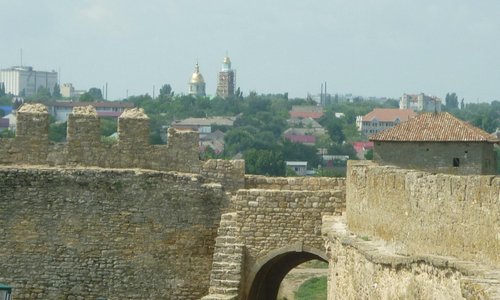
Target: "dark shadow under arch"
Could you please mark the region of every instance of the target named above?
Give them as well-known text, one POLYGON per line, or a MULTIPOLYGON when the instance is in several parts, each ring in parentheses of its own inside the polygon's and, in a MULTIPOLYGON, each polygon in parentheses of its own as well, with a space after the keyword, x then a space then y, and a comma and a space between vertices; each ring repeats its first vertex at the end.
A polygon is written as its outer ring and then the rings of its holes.
POLYGON ((279 253, 269 258, 268 254, 266 261, 255 264, 258 269, 251 278, 251 283, 246 300, 276 300, 280 285, 283 279, 290 270, 303 263, 310 260, 319 260, 327 262, 325 255, 316 251, 309 252, 305 251, 292 251, 279 253))

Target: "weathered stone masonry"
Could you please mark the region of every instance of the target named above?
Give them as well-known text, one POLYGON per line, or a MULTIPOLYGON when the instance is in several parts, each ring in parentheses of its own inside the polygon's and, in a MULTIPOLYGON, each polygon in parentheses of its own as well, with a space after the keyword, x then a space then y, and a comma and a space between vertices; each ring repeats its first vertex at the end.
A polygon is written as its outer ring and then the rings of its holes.
POLYGON ((148 117, 140 110, 127 111, 118 121, 120 137, 117 143, 112 145, 101 143, 99 133, 99 120, 93 108, 76 108, 69 117, 67 143, 52 144, 48 139, 48 113, 43 105, 25 105, 18 113, 18 131, 15 139, 0 139, 0 248, 0 280, 13 286, 15 299, 95 299, 100 296, 109 299, 198 299, 207 294, 215 240, 221 214, 227 208, 231 192, 244 186, 244 161, 230 161, 214 160, 203 162, 198 159, 198 136, 196 132, 169 130, 169 145, 150 145, 148 141, 148 117))
POLYGON ((200 176, 141 170, 27 168, 1 167, 0 175, 0 282, 7 282, 14 287, 15 299, 95 299, 100 296, 109 299, 199 299, 207 292, 215 238, 220 216, 220 209, 228 204, 220 185, 204 183, 200 176))
MULTIPOLYGON (((314 254, 318 258, 325 257, 323 247, 324 243, 321 234, 321 216, 326 215, 341 215, 345 210, 345 179, 327 178, 272 178, 247 175, 245 182, 246 189, 240 189, 232 198, 228 209, 229 213, 223 214, 216 243, 210 283, 210 295, 202 299, 208 300, 235 299, 253 299, 250 293, 252 287, 258 279, 258 273, 270 260, 287 253, 302 253, 303 261, 310 259, 314 254)), ((288 271, 285 266, 283 272, 288 271)))
POLYGON ((342 217, 323 217, 323 230, 329 260, 329 299, 500 299, 500 248, 500 214, 500 181, 495 176, 458 176, 399 169, 367 162, 350 162, 348 166, 346 215, 342 217))

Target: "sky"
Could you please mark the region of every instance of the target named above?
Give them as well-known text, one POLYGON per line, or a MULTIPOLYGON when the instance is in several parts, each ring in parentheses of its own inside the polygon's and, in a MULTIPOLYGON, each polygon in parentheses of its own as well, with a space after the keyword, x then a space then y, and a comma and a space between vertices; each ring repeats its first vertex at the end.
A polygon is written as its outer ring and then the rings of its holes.
POLYGON ((237 85, 246 94, 252 90, 260 94, 288 92, 290 97, 304 97, 308 94, 319 94, 322 82, 327 82, 329 93, 398 98, 404 93, 424 93, 444 98, 447 92, 454 92, 468 102, 489 102, 500 98, 500 0, 301 0, 78 0, 0 0, 0 69, 20 65, 22 48, 22 63, 44 71, 54 70, 60 72, 60 83, 73 83, 76 89, 103 88, 108 82, 108 98, 113 100, 135 95, 158 93, 160 86, 169 83, 177 94, 187 92, 188 83, 197 61, 206 82, 207 95, 215 95, 217 77, 224 55, 228 54, 237 73, 237 85))

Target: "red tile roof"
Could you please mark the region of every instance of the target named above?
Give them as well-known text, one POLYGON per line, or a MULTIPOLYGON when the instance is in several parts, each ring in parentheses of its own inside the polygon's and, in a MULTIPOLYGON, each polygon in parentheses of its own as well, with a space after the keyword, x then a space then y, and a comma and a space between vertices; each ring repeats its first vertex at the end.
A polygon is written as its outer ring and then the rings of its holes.
POLYGON ((400 122, 406 121, 410 118, 416 116, 416 113, 411 109, 401 109, 381 108, 377 108, 372 111, 363 117, 363 121, 367 121, 371 122, 373 119, 377 119, 380 122, 393 122, 399 118, 400 122))
POLYGON ((446 112, 442 113, 423 113, 409 120, 394 127, 380 132, 369 137, 370 141, 384 141, 439 142, 498 142, 498 140, 488 133, 461 120, 446 112))
POLYGON ((354 142, 353 145, 353 147, 357 153, 358 153, 364 150, 371 149, 373 148, 374 144, 373 142, 354 142))
POLYGON ((318 119, 322 117, 323 116, 323 112, 313 112, 295 111, 290 111, 290 117, 295 118, 307 118, 318 119))

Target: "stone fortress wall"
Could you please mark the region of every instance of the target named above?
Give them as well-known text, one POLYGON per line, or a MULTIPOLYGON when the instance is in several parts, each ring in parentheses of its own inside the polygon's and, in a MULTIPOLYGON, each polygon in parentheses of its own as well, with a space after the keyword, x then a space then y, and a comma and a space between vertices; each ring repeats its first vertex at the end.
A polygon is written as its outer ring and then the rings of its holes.
POLYGON ((273 178, 244 175, 244 161, 198 160, 198 134, 194 132, 168 130, 168 145, 149 145, 148 117, 139 110, 128 111, 118 119, 119 141, 112 145, 100 142, 98 117, 92 108, 79 108, 69 117, 67 143, 50 143, 48 137, 49 116, 43 106, 25 105, 19 111, 16 139, 0 139, 0 280, 13 286, 16 299, 164 299, 198 299, 208 294, 204 299, 247 299, 252 282, 268 264, 282 258, 272 269, 288 259, 307 259, 313 256, 296 257, 292 254, 308 253, 330 260, 329 299, 389 298, 500 299, 499 268, 500 217, 499 208, 500 181, 494 176, 455 176, 396 169, 363 162, 350 162, 347 180, 332 178, 273 178))
POLYGON ((227 206, 227 199, 220 185, 211 183, 205 184, 199 175, 131 169, 88 169, 73 168, 63 169, 37 166, 39 167, 0 167, 0 282, 8 283, 14 288, 14 299, 95 299, 99 297, 110 299, 199 299, 207 292, 216 233, 220 220, 221 208, 227 206))
POLYGON ((459 176, 400 169, 388 166, 380 166, 370 162, 350 161, 348 167, 346 189, 347 199, 345 216, 341 218, 324 217, 323 222, 323 231, 330 263, 329 298, 334 299, 359 299, 363 298, 384 299, 500 299, 500 178, 493 176, 459 176))
POLYGON ((15 139, 0 139, 0 281, 13 286, 15 299, 95 299, 99 297, 110 299, 198 299, 207 294, 214 247, 221 215, 229 205, 230 194, 244 185, 244 164, 242 160, 228 161, 218 160, 200 161, 198 154, 198 132, 168 130, 168 145, 149 145, 149 120, 141 110, 126 111, 118 121, 119 138, 116 144, 101 143, 99 131, 99 120, 94 109, 87 107, 76 108, 69 117, 67 143, 51 143, 48 138, 49 117, 45 106, 25 104, 18 112, 18 128, 15 139))
MULTIPOLYGON (((324 215, 341 215, 345 210, 345 179, 341 178, 267 177, 263 176, 247 175, 245 179, 245 188, 237 191, 232 197, 226 214, 223 214, 216 241, 210 284, 210 294, 203 300, 252 299, 271 299, 273 295, 266 294, 252 295, 251 288, 259 278, 258 272, 263 268, 273 269, 277 276, 286 274, 289 270, 286 266, 269 266, 269 262, 291 253, 290 258, 284 257, 281 261, 290 268, 323 252, 324 241, 321 235, 321 220, 324 215), (306 253, 299 257, 294 257, 294 253, 306 253)), ((270 278, 259 279, 264 282, 270 278)), ((322 256, 315 257, 323 260, 322 256)))

